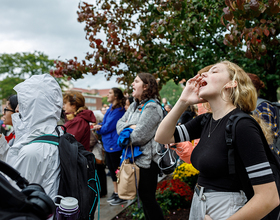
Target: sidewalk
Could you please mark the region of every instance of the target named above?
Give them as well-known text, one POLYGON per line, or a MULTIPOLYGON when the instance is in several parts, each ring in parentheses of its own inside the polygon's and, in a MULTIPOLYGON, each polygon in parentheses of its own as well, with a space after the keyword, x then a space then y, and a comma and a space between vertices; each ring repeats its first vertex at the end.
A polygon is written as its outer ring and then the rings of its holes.
MULTIPOLYGON (((132 203, 129 200, 127 204, 125 204, 115 206, 111 206, 107 201, 107 200, 112 194, 114 190, 112 180, 110 176, 107 176, 107 189, 108 193, 106 197, 102 198, 100 198, 99 217, 100 220, 110 220, 113 218, 124 209, 132 203)), ((98 220, 98 206, 95 213, 95 217, 94 219, 98 220)), ((107 168, 106 170, 106 174, 108 172, 107 168)))
MULTIPOLYGON (((99 219, 102 220, 110 220, 113 218, 128 206, 131 204, 132 200, 129 200, 127 204, 124 204, 116 206, 111 206, 107 201, 108 198, 112 195, 113 191, 113 184, 111 178, 112 177, 107 176, 107 189, 108 193, 106 197, 100 199, 99 216, 100 214, 99 219)), ((95 213, 95 220, 98 220, 98 206, 95 213)), ((165 179, 165 175, 162 175, 164 176, 158 178, 158 181, 161 181, 164 177, 165 179)), ((108 172, 107 168, 106 170, 106 174, 108 172)))

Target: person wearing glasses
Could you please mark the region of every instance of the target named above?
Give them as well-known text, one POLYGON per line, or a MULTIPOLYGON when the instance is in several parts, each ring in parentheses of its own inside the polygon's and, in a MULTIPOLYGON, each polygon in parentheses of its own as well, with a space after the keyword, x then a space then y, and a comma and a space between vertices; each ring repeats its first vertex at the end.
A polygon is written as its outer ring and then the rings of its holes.
MULTIPOLYGON (((18 104, 17 95, 13 95, 9 97, 6 103, 6 107, 4 109, 4 116, 3 114, 4 123, 5 125, 9 125, 13 126, 12 119, 12 114, 16 112, 16 109, 18 104)), ((14 142, 15 136, 15 134, 13 130, 8 136, 3 136, 5 135, 0 134, 0 146, 7 144, 9 144, 9 146, 12 146, 14 142)))

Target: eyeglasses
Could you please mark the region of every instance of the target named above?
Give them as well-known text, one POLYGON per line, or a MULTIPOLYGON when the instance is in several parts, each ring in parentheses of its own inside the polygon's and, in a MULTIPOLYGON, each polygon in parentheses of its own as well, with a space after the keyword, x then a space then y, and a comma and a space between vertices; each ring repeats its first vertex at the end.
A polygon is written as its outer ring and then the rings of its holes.
POLYGON ((11 112, 15 113, 15 111, 11 109, 8 109, 6 106, 4 109, 4 113, 5 115, 7 111, 11 111, 11 112))

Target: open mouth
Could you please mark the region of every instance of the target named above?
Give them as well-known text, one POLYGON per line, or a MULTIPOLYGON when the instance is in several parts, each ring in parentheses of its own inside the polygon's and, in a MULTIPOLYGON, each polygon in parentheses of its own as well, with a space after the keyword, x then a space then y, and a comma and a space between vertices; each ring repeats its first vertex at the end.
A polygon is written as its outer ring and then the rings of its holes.
POLYGON ((200 82, 200 88, 206 86, 207 84, 207 82, 203 80, 200 82))

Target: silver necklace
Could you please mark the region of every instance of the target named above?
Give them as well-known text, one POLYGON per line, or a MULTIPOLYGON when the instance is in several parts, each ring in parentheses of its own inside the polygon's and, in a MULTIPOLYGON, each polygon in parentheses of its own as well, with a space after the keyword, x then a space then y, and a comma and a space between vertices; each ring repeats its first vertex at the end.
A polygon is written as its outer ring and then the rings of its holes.
POLYGON ((220 122, 224 117, 225 116, 232 110, 234 109, 229 109, 223 117, 219 119, 218 123, 217 124, 214 128, 212 132, 211 130, 212 120, 213 117, 211 117, 210 126, 209 125, 209 130, 208 139, 215 130, 219 124, 220 122))
POLYGON ((217 124, 214 128, 212 132, 211 132, 212 118, 214 117, 211 117, 210 125, 209 130, 208 139, 215 130, 219 124, 222 118, 220 118, 217 124))

